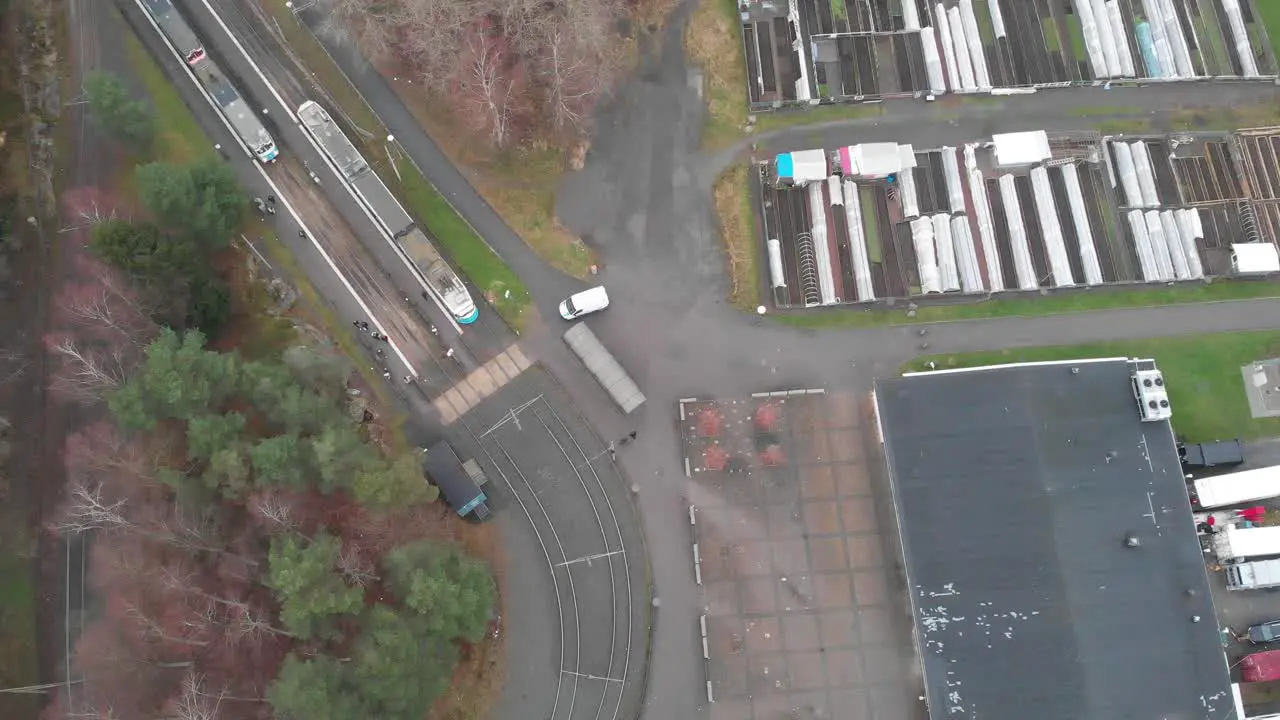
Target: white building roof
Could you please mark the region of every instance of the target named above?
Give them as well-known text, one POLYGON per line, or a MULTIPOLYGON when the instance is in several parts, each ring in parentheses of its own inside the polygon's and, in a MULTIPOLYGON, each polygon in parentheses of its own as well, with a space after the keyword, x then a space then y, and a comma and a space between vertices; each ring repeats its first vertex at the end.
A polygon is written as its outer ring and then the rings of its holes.
POLYGON ((1280 252, 1274 244, 1267 242, 1233 244, 1231 247, 1234 267, 1238 273, 1251 274, 1271 273, 1280 272, 1280 252))
POLYGON ((827 155, 826 151, 821 149, 813 149, 809 150, 797 151, 791 153, 793 163, 792 178, 793 182, 798 185, 825 179, 829 174, 827 155))
POLYGON ((998 134, 992 135, 997 164, 1001 167, 1020 166, 1028 165, 1047 160, 1052 156, 1046 131, 1028 131, 1024 132, 998 134))

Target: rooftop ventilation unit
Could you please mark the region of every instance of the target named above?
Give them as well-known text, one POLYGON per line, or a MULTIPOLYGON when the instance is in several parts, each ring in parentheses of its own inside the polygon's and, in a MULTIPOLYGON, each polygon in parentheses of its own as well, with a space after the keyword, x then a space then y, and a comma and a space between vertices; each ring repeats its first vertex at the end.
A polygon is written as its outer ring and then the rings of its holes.
POLYGON ((1132 379, 1135 397, 1138 401, 1141 418, 1143 422, 1152 422, 1166 420, 1171 418, 1172 413, 1163 376, 1159 370, 1147 369, 1135 371, 1132 379))

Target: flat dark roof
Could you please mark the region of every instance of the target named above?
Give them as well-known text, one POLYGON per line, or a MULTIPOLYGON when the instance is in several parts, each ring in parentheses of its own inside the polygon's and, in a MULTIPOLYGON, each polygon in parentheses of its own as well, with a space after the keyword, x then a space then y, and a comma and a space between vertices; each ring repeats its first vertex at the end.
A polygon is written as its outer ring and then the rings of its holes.
POLYGON ((1119 360, 1000 367, 899 377, 877 382, 877 402, 901 534, 932 719, 1053 720, 1161 720, 1230 717, 1233 702, 1205 567, 1169 422, 1141 423, 1130 383, 1131 362, 1119 360), (1128 532, 1138 536, 1140 548, 1124 547, 1128 532))
POLYGON ((440 490, 451 507, 456 511, 460 511, 482 493, 482 489, 470 477, 462 466, 460 459, 447 441, 439 441, 427 449, 423 465, 425 473, 440 490))

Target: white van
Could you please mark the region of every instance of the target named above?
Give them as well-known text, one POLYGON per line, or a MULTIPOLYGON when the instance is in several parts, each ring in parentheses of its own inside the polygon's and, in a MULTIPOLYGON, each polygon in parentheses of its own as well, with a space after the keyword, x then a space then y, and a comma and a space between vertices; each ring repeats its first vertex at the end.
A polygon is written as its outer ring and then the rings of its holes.
POLYGON ((606 290, 603 286, 597 286, 575 294, 561 303, 559 309, 561 316, 567 320, 572 320, 582 316, 602 310, 609 306, 609 300, 606 290))

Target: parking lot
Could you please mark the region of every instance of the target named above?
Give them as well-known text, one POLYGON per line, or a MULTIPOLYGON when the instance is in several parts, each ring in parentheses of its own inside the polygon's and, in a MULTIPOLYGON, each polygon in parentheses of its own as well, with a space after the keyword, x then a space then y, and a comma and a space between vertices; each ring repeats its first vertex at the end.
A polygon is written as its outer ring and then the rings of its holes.
POLYGON ((925 717, 909 628, 910 612, 897 557, 896 532, 884 473, 867 410, 858 396, 800 390, 741 399, 680 401, 680 423, 691 489, 697 573, 705 598, 705 642, 712 720, 771 720, 790 717, 844 719, 925 717))

